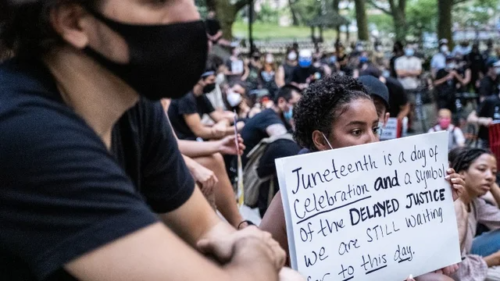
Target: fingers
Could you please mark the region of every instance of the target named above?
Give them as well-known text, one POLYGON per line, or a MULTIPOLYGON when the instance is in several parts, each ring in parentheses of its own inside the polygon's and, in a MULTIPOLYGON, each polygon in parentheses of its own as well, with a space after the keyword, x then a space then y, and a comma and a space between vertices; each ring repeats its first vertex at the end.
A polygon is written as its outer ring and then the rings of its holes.
POLYGON ((406 281, 414 281, 416 280, 412 278, 414 277, 410 274, 408 278, 407 277, 406 281))
POLYGON ((279 281, 305 281, 306 279, 301 275, 297 272, 289 268, 285 267, 281 269, 279 273, 279 281))
POLYGON ((202 254, 207 255, 212 255, 217 258, 218 262, 225 263, 229 261, 232 255, 232 245, 228 247, 226 242, 224 241, 219 241, 213 240, 203 239, 197 242, 197 248, 202 254))

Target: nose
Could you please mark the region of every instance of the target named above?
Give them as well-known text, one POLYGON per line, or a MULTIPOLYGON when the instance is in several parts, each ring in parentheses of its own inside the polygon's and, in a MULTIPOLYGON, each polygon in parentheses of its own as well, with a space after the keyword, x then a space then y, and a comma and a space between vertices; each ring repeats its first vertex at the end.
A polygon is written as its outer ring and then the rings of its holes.
POLYGON ((488 169, 486 173, 486 180, 489 182, 493 182, 495 180, 496 176, 493 172, 493 171, 488 169))

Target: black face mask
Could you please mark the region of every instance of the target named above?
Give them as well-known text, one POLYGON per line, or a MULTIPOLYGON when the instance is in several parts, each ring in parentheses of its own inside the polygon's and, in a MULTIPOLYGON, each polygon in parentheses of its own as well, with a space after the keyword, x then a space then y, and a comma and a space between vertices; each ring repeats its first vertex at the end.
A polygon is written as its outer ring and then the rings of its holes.
POLYGON ((111 29, 121 35, 128 45, 129 53, 129 62, 123 64, 112 61, 90 47, 85 47, 84 52, 95 60, 101 65, 120 78, 141 95, 152 100, 158 100, 162 98, 178 98, 188 93, 197 82, 204 70, 207 57, 208 45, 205 26, 203 21, 158 25, 135 25, 122 23, 109 19, 97 12, 88 8, 89 12, 111 29))
POLYGON ((212 92, 215 88, 216 87, 215 83, 213 83, 205 85, 203 89, 203 93, 206 94, 212 92))

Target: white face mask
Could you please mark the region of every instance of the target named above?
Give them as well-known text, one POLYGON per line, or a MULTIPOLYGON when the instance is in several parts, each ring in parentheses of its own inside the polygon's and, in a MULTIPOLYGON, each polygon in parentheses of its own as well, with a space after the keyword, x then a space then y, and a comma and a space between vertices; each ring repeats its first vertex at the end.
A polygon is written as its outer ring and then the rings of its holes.
POLYGON ((266 63, 270 64, 274 62, 274 57, 272 56, 266 56, 266 63))
POLYGON ((241 103, 242 99, 241 95, 232 91, 233 90, 229 89, 227 95, 227 100, 229 104, 231 107, 235 107, 239 105, 241 103))
POLYGON ((498 75, 500 75, 500 67, 496 67, 495 69, 495 73, 498 75))
POLYGON ((440 51, 443 53, 448 53, 449 50, 447 45, 444 45, 440 47, 440 51))
POLYGON ((219 73, 216 77, 216 83, 220 85, 220 84, 224 83, 225 79, 225 77, 224 73, 219 73))
POLYGON ((294 52, 290 52, 288 55, 288 60, 293 61, 297 59, 297 54, 294 52))

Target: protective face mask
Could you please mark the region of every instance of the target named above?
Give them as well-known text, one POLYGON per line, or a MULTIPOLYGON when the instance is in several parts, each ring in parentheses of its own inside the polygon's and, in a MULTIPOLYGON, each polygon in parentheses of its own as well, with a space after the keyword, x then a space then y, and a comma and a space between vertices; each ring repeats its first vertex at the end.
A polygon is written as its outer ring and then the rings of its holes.
POLYGON ((293 115, 293 107, 290 107, 288 111, 284 112, 284 117, 286 121, 290 121, 292 119, 293 115))
POLYGON ((231 107, 235 107, 239 105, 241 103, 242 99, 241 95, 232 91, 233 90, 228 90, 227 99, 227 101, 231 107))
POLYGON ((448 46, 446 45, 444 45, 440 47, 440 51, 443 53, 448 53, 449 51, 448 46))
POLYGON ((336 63, 337 60, 336 55, 335 57, 334 55, 330 57, 330 63, 336 63))
POLYGON ((178 98, 186 94, 196 84, 204 70, 207 57, 208 45, 204 21, 197 21, 171 24, 139 25, 123 23, 112 20, 91 9, 86 8, 94 17, 120 35, 127 44, 129 52, 129 61, 125 63, 119 63, 111 60, 92 48, 87 46, 83 51, 102 66, 125 82, 141 95, 151 100, 158 100, 162 98, 178 98))
POLYGON ((454 63, 450 63, 448 64, 447 64, 446 68, 451 70, 456 68, 458 66, 454 63))
POLYGON ((361 63, 365 63, 369 61, 367 57, 366 56, 362 56, 359 58, 359 62, 361 63))
POLYGON ((266 63, 270 64, 274 62, 274 58, 271 56, 267 56, 266 59, 266 63))
POLYGON ((206 94, 210 93, 215 89, 216 85, 215 83, 210 83, 212 84, 208 84, 203 87, 203 93, 206 94))
POLYGON ((293 61, 297 59, 297 54, 294 52, 290 52, 288 55, 288 60, 293 61))
POLYGON ((406 49, 405 51, 405 55, 409 57, 414 55, 414 50, 412 49, 406 49))
POLYGON ((384 126, 384 123, 383 122, 379 122, 378 125, 377 135, 380 137, 382 134, 384 126))
POLYGON ((495 73, 498 75, 500 75, 500 67, 496 67, 498 68, 495 68, 495 73))
POLYGON ((449 118, 440 118, 439 123, 439 124, 441 128, 446 130, 449 126, 451 122, 451 119, 449 118))
POLYGON ((299 58, 299 62, 298 62, 300 67, 306 68, 311 66, 312 62, 312 59, 310 58, 299 58))
POLYGON ((223 73, 219 73, 216 77, 216 83, 220 85, 220 84, 224 83, 225 79, 225 75, 223 73))

